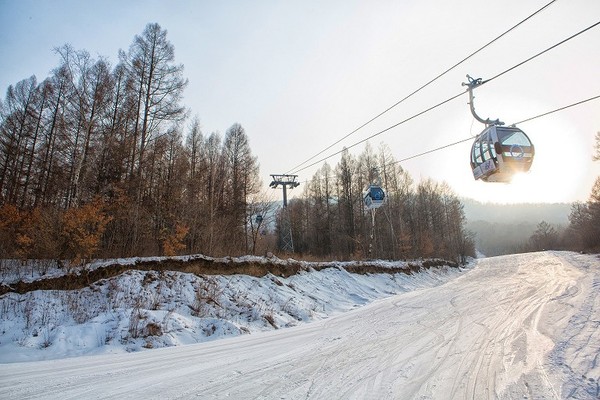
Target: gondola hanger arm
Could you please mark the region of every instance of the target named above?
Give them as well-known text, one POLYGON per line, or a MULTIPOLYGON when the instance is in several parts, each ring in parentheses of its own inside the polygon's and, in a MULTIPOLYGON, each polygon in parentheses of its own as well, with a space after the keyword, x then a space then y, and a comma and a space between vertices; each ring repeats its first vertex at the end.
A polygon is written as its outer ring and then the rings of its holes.
POLYGON ((471 112, 474 118, 478 121, 486 125, 486 126, 493 125, 503 125, 505 124, 498 119, 492 120, 488 118, 484 119, 477 115, 474 106, 474 100, 473 89, 483 84, 482 78, 476 78, 478 79, 473 78, 469 75, 466 75, 468 82, 466 83, 462 82, 462 86, 467 86, 469 94, 469 103, 471 112))

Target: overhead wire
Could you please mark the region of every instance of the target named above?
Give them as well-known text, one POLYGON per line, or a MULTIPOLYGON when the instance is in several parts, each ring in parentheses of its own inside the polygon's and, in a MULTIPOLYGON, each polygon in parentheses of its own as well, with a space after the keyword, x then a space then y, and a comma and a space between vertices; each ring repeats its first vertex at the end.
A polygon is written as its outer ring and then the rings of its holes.
POLYGON ((578 32, 565 39, 546 49, 532 56, 527 59, 504 71, 486 80, 482 80, 481 84, 487 83, 513 70, 530 61, 563 44, 584 33, 599 25, 600 25, 600 21, 597 22, 578 32))
MULTIPOLYGON (((383 166, 388 167, 426 155, 469 141, 473 141, 473 136, 469 137, 452 143, 447 144, 416 154, 406 157, 402 159, 393 161, 388 163, 383 166)), ((552 110, 511 124, 509 126, 513 126, 527 122, 573 107, 598 99, 600 99, 600 94, 562 107, 560 107, 552 110)), ((308 182, 307 180, 304 182, 308 182)))
POLYGON ((558 0, 552 0, 525 18, 502 33, 461 60, 445 70, 398 101, 341 138, 301 163, 290 169, 287 173, 296 173, 306 168, 297 169, 325 152, 366 126, 374 121, 422 90, 449 72, 489 46, 503 37, 544 10, 558 0))
POLYGON ((345 147, 343 149, 331 154, 312 163, 302 168, 295 171, 295 173, 302 171, 322 162, 349 149, 354 147, 403 124, 424 114, 461 96, 467 92, 462 90, 461 92, 428 108, 401 121, 382 130, 377 132, 366 138, 360 141, 345 147))
POLYGON ((531 121, 532 120, 543 117, 547 115, 573 107, 593 100, 600 98, 600 95, 599 95, 592 97, 572 104, 544 113, 543 113, 530 118, 525 119, 521 121, 511 124, 511 126, 531 121))
MULTIPOLYGON (((520 124, 531 121, 535 119, 543 117, 566 109, 577 106, 596 99, 600 99, 600 95, 597 95, 553 110, 522 120, 509 125, 512 126, 520 124)), ((398 160, 397 160, 385 165, 389 166, 407 161, 416 158, 435 152, 469 141, 473 140, 473 137, 469 137, 461 140, 432 149, 426 151, 421 153, 417 154, 398 160)))
MULTIPOLYGON (((347 150, 365 142, 390 130, 399 126, 428 112, 457 98, 468 92, 468 90, 465 90, 418 113, 371 135, 370 136, 327 156, 320 159, 308 165, 294 171, 295 174, 309 168, 326 160, 347 150)), ((555 48, 565 43, 582 34, 599 25, 600 25, 600 20, 590 26, 549 47, 505 70, 488 79, 482 81, 479 86, 486 84, 527 63, 555 48)), ((467 139, 448 145, 443 148, 453 145, 461 143, 467 140, 467 139)), ((567 108, 573 105, 571 105, 566 107, 567 108)))

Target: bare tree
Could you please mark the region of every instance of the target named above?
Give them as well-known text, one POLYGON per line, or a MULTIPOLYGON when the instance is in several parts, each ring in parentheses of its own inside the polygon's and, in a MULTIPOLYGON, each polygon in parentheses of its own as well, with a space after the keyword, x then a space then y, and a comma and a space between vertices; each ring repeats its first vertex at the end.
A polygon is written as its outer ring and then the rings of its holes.
POLYGON ((40 170, 35 183, 35 196, 33 206, 53 204, 57 205, 61 203, 61 196, 66 190, 64 174, 59 158, 59 154, 62 150, 64 146, 66 121, 65 112, 67 105, 67 89, 70 79, 68 71, 63 65, 53 70, 53 74, 47 81, 49 93, 49 109, 43 136, 43 142, 40 148, 40 170))
POLYGON ((38 94, 37 79, 33 76, 19 82, 14 86, 9 86, 5 101, 2 108, 2 118, 0 142, 0 195, 3 200, 15 205, 25 176, 24 166, 34 136, 35 124, 35 105, 38 94))
POLYGON ((357 246, 355 211, 358 205, 356 200, 360 197, 356 191, 356 161, 345 148, 342 154, 342 158, 336 168, 336 176, 338 207, 338 221, 340 234, 337 238, 336 249, 344 255, 353 254, 357 251, 357 246))
POLYGON ((252 155, 248 138, 243 127, 236 123, 227 130, 223 146, 223 152, 227 170, 227 179, 225 189, 227 195, 226 204, 229 231, 231 235, 229 239, 234 248, 238 247, 239 251, 248 251, 250 247, 248 240, 249 236, 247 221, 247 202, 250 196, 259 191, 260 183, 258 178, 259 166, 256 157, 252 155))
POLYGON ((203 230, 202 215, 201 211, 202 205, 203 177, 206 173, 203 163, 204 141, 200 126, 199 118, 196 115, 191 121, 185 143, 185 150, 189 165, 187 174, 185 200, 187 205, 184 218, 189 229, 187 240, 187 246, 190 251, 195 251, 198 247, 203 230))
POLYGON ((83 50, 76 51, 68 44, 54 50, 61 56, 61 67, 68 72, 69 79, 67 89, 69 94, 67 112, 70 120, 68 138, 69 157, 68 188, 66 195, 66 201, 67 207, 78 205, 91 200, 96 194, 96 170, 90 166, 99 151, 103 126, 101 120, 110 104, 111 86, 112 82, 108 63, 103 58, 97 61, 93 60, 87 51, 83 50))
POLYGON ((168 128, 168 123, 181 121, 186 115, 185 108, 180 104, 183 91, 187 85, 188 81, 182 77, 183 65, 174 65, 174 47, 167 39, 167 31, 162 29, 158 23, 151 23, 146 26, 142 35, 136 35, 128 53, 120 51, 120 60, 127 70, 132 84, 137 94, 135 123, 133 135, 135 145, 132 150, 131 159, 131 167, 133 172, 135 167, 138 190, 137 197, 141 196, 143 190, 141 181, 146 148, 152 139, 157 137, 168 128))
POLYGON ((107 95, 108 103, 102 116, 102 126, 100 130, 101 137, 99 145, 99 155, 96 176, 96 186, 95 193, 114 197, 121 183, 125 180, 128 170, 129 155, 134 144, 132 140, 133 103, 134 97, 127 78, 127 72, 123 64, 118 64, 109 76, 108 87, 110 91, 107 95))
POLYGON ((205 180, 203 185, 205 190, 203 213, 207 229, 207 237, 205 247, 208 254, 214 254, 215 249, 217 242, 217 231, 220 226, 221 217, 224 213, 224 189, 226 177, 225 174, 225 161, 221 150, 222 142, 222 138, 218 132, 213 132, 205 141, 205 156, 204 161, 206 168, 205 180))

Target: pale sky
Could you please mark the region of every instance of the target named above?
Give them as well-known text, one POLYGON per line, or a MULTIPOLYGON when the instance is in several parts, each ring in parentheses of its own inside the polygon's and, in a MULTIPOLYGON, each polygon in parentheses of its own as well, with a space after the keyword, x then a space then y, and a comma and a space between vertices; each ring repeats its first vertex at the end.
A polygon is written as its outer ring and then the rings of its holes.
MULTIPOLYGON (((119 49, 127 50, 136 34, 141 34, 147 23, 158 22, 175 48, 175 62, 185 64, 184 76, 189 79, 183 103, 200 118, 203 133, 224 132, 237 121, 245 128, 253 152, 261 166, 261 176, 266 186, 270 181, 270 174, 284 173, 335 142, 549 2, 545 0, 428 0, 328 1, 308 0, 286 1, 68 1, 0 0, 0 93, 4 99, 7 87, 34 74, 41 82, 59 62, 52 49, 66 43, 117 64, 119 49)), ((536 145, 536 157, 530 173, 511 184, 482 183, 473 179, 469 164, 470 142, 401 163, 415 180, 430 178, 448 183, 458 195, 491 202, 568 202, 587 199, 595 179, 600 173, 600 163, 591 161, 595 133, 600 130, 600 99, 520 125, 536 145)), ((475 106, 480 116, 514 123, 600 94, 600 25, 476 90, 475 106)), ((371 124, 357 132, 315 160, 352 145, 462 91, 466 73, 486 80, 600 20, 600 0, 558 0, 550 7, 371 124)), ((478 134, 484 126, 471 117, 466 95, 370 140, 375 150, 384 142, 398 160, 478 134)), ((300 182, 310 179, 321 164, 298 172, 300 182)), ((362 153, 363 144, 349 150, 356 155, 362 153)), ((328 160, 332 167, 339 161, 339 155, 328 160)), ((302 193, 298 187, 291 195, 302 193)))

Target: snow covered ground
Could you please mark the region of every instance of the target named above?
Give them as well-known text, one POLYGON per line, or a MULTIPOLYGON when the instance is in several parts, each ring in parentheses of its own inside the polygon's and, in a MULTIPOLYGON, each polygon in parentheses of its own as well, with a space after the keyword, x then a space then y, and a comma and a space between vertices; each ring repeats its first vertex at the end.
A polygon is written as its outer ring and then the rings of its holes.
MULTIPOLYGON (((267 279, 276 287, 292 290, 294 296, 304 291, 312 303, 298 304, 290 309, 303 310, 313 322, 275 330, 273 326, 285 326, 291 314, 273 307, 263 327, 250 324, 252 333, 209 342, 130 353, 109 354, 0 365, 0 398, 124 398, 353 399, 599 399, 600 393, 600 259, 596 256, 562 252, 544 252, 480 259, 469 271, 428 272, 375 284, 364 285, 377 277, 357 276, 336 269, 304 273, 287 281, 281 278, 266 277, 248 284, 265 285, 264 295, 270 292, 267 279), (329 288, 326 293, 318 293, 320 287, 329 288), (322 281, 323 286, 309 284, 314 281, 322 281)), ((13 354, 14 346, 3 344, 0 351, 13 354)), ((173 329, 186 323, 182 321, 164 328, 173 329)), ((12 330, 3 319, 5 331, 12 330)), ((59 336, 47 350, 61 340, 59 336)))
MULTIPOLYGON (((10 292, 0 296, 0 363, 55 359, 74 356, 108 353, 121 353, 203 342, 233 336, 288 327, 325 318, 366 304, 376 299, 419 288, 438 285, 460 274, 460 268, 437 267, 408 275, 408 263, 376 261, 368 264, 384 270, 392 268, 402 272, 364 275, 349 273, 348 269, 363 265, 359 262, 331 262, 322 270, 322 263, 303 263, 275 258, 254 257, 250 261, 261 264, 269 262, 297 267, 299 272, 286 278, 269 274, 262 277, 243 275, 199 275, 172 271, 138 270, 135 261, 148 262, 152 259, 127 259, 93 264, 85 267, 87 271, 105 266, 114 272, 122 272, 111 278, 100 280, 79 290, 34 290, 21 294, 10 292), (121 265, 128 265, 132 270, 121 271, 121 265)), ((63 277, 65 269, 46 269, 42 277, 38 272, 39 268, 15 266, 4 273, 3 284, 10 284, 24 279, 23 270, 31 270, 30 280, 63 277)), ((235 263, 248 262, 249 256, 230 260, 235 263)), ((424 261, 413 261, 411 265, 423 265, 424 261)), ((71 286, 73 281, 66 277, 66 283, 71 286)))

